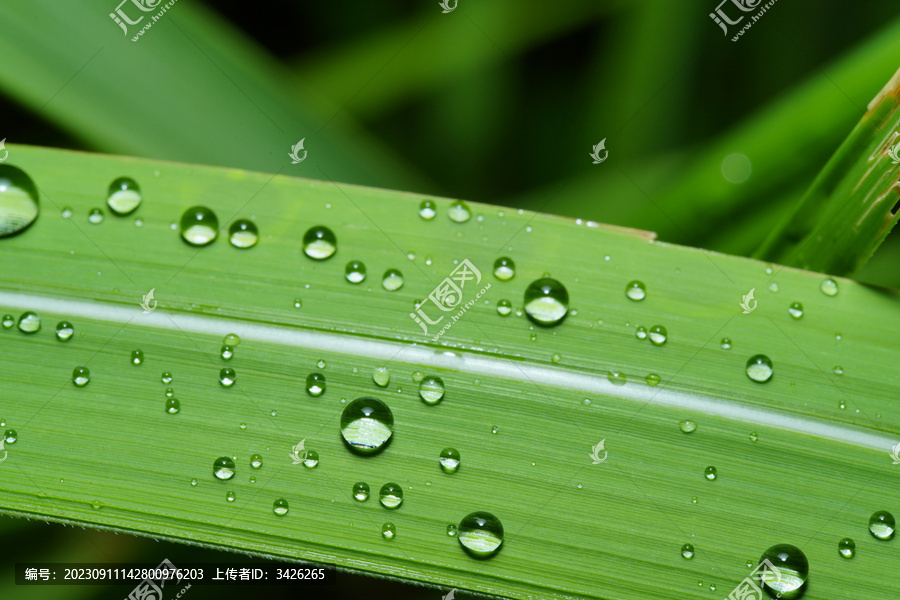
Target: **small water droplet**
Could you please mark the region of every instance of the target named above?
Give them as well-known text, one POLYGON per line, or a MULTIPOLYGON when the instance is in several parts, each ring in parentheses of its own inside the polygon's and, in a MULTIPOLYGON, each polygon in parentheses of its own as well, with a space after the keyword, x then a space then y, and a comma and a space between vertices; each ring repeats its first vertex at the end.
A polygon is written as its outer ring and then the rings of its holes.
POLYGON ((235 474, 235 464, 233 458, 226 456, 222 456, 214 461, 213 466, 213 473, 215 477, 221 480, 230 480, 235 474))
POLYGON ((227 345, 223 345, 220 350, 220 355, 222 359, 227 361, 232 359, 234 355, 234 348, 227 345))
POLYGON ((732 345, 732 343, 731 339, 726 337, 727 338, 722 338, 721 343, 720 341, 721 348, 727 350, 731 349, 732 345))
POLYGON ((854 557, 855 553, 856 545, 854 540, 850 538, 843 538, 838 545, 839 554, 844 558, 849 559, 854 557))
POLYGON ((283 516, 287 514, 289 510, 288 502, 285 499, 281 498, 274 501, 273 506, 273 513, 279 516, 283 516))
POLYGON ((768 286, 768 290, 773 293, 775 293, 779 291, 779 287, 778 283, 774 282, 771 282, 768 286))
POLYGON ((137 365, 142 365, 144 358, 144 353, 138 349, 131 352, 130 356, 130 360, 132 364, 137 365))
POLYGON ((190 484, 192 487, 196 487, 198 483, 198 481, 196 478, 192 478, 190 484))
POLYGON ((227 345, 233 347, 237 347, 240 343, 240 337, 236 334, 230 333, 223 337, 223 345, 227 345))
POLYGON ((88 384, 90 380, 90 372, 88 368, 83 366, 79 366, 74 369, 72 379, 74 384, 79 387, 82 387, 88 384))
POLYGON ((451 537, 452 537, 456 536, 458 532, 458 527, 454 524, 448 524, 446 530, 446 534, 451 537))
POLYGON ((172 382, 173 378, 172 374, 169 372, 163 372, 161 375, 161 382, 164 384, 168 384, 172 382))
POLYGON ((277 415, 277 410, 274 409, 270 411, 270 415, 273 417, 276 417, 277 415))
POLYGON ((455 473, 459 468, 461 461, 460 454, 455 448, 447 447, 441 451, 439 458, 439 462, 442 470, 446 473, 455 473))
POLYGON ((846 408, 846 405, 844 401, 842 399, 839 403, 839 407, 842 411, 843 410, 846 408))
POLYGON ((382 487, 379 493, 379 500, 382 506, 389 509, 396 509, 403 503, 403 494, 402 487, 395 483, 385 483, 382 487))
POLYGON ((804 313, 802 304, 798 302, 795 302, 790 305, 788 310, 790 315, 795 319, 799 319, 802 318, 804 313))
POLYGON ((304 467, 311 469, 317 467, 319 463, 319 457, 318 453, 314 450, 307 450, 306 456, 303 462, 304 467))
POLYGON ((569 295, 563 284, 556 280, 548 277, 544 277, 533 281, 524 292, 524 303, 525 311, 532 320, 539 325, 548 326, 558 325, 562 321, 568 312, 569 300, 569 295))
POLYGON ((208 208, 203 206, 194 206, 187 209, 183 214, 180 221, 180 232, 184 241, 193 246, 204 246, 211 243, 216 239, 218 232, 218 220, 214 212, 208 208))
POLYGON ((94 208, 89 211, 88 218, 89 223, 94 224, 101 224, 104 220, 104 214, 101 208, 94 208))
POLYGON ((492 426, 491 431, 492 434, 498 434, 499 432, 499 427, 495 426, 492 426))
POLYGON ((342 412, 340 425, 342 437, 351 449, 361 454, 375 454, 384 448, 391 438, 394 422, 393 414, 388 406, 379 399, 368 397, 363 397, 348 403, 342 412))
POLYGON ((895 518, 890 512, 881 510, 874 513, 869 520, 869 529, 871 533, 876 539, 883 540, 889 540, 893 538, 895 531, 895 518))
POLYGON ((359 502, 365 502, 369 497, 370 489, 369 485, 365 482, 357 482, 352 489, 352 494, 354 499, 359 502))
POLYGON ((840 366, 836 366, 833 368, 833 372, 837 375, 843 375, 844 372, 842 367, 840 366))
POLYGON ((504 538, 504 530, 500 520, 490 513, 482 511, 478 511, 465 516, 460 522, 458 529, 458 538, 460 543, 466 551, 478 558, 485 558, 493 555, 499 550, 504 538))
POLYGON ((133 179, 126 177, 120 177, 112 182, 109 187, 108 193, 107 204, 114 214, 121 216, 127 215, 137 209, 141 203, 142 197, 139 186, 133 179))
POLYGON ((643 326, 637 326, 635 331, 635 335, 637 338, 642 340, 647 338, 648 334, 647 329, 643 326))
POLYGON ((421 371, 416 371, 412 373, 412 378, 413 382, 418 383, 420 383, 425 377, 425 373, 421 371))
POLYGON ((72 324, 67 321, 60 321, 56 327, 56 335, 57 339, 64 342, 69 340, 73 336, 74 332, 74 328, 72 324))
POLYGON ((38 314, 32 311, 26 311, 21 314, 18 320, 18 328, 21 332, 30 334, 38 332, 41 328, 41 320, 38 314))
POLYGON ((237 248, 244 249, 250 248, 256 245, 259 239, 258 229, 255 223, 247 219, 242 218, 234 221, 229 228, 229 241, 231 245, 237 248))
POLYGON ((646 296, 646 288, 644 283, 638 280, 633 280, 627 284, 625 291, 626 296, 633 301, 642 301, 646 296))
POLYGON ((773 375, 774 369, 772 361, 765 355, 760 354, 752 356, 747 362, 746 367, 746 372, 749 378, 756 382, 763 383, 769 381, 773 375))
POLYGON ((4 436, 4 441, 9 444, 13 444, 17 441, 18 437, 16 430, 12 429, 6 429, 4 436))
POLYGON ((697 504, 698 502, 698 498, 695 496, 693 496, 691 501, 693 504, 697 504))
POLYGON ((619 386, 625 385, 627 380, 625 373, 619 371, 611 370, 607 373, 607 380, 614 385, 619 386))
POLYGON ((692 559, 694 556, 694 549, 693 545, 687 543, 682 546, 681 550, 681 554, 683 558, 688 559, 692 559))
POLYGON ((236 374, 234 369, 230 368, 222 368, 219 373, 219 381, 222 386, 227 387, 231 387, 234 383, 236 378, 236 374))
POLYGON ((695 422, 688 420, 684 420, 679 422, 679 426, 682 432, 687 433, 691 433, 696 430, 697 426, 695 422))
POLYGON ((140 217, 136 217, 134 220, 134 225, 137 227, 142 227, 144 223, 143 219, 140 217))
POLYGON ((236 496, 234 492, 229 490, 226 494, 226 499, 228 502, 232 502, 235 500, 236 496))
POLYGON ((496 309, 498 314, 502 316, 508 316, 512 311, 512 305, 510 301, 505 299, 502 299, 498 301, 496 309))
POLYGON ((387 368, 382 366, 383 367, 378 367, 373 370, 372 379, 378 386, 383 387, 387 387, 390 382, 390 373, 387 368))
POLYGON ((253 454, 250 458, 250 466, 254 469, 258 469, 262 467, 263 463, 263 459, 261 455, 257 453, 258 454, 253 454))
POLYGON ((434 202, 430 200, 423 200, 420 204, 418 212, 419 216, 423 219, 427 221, 433 219, 436 215, 436 206, 434 202))
POLYGON ((755 432, 751 432, 749 435, 749 439, 751 442, 755 442, 758 441, 759 437, 757 433, 755 432))
POLYGON ((717 469, 713 466, 708 466, 704 472, 704 476, 709 480, 715 480, 717 477, 717 469))
POLYGON ((553 364, 557 364, 561 361, 561 356, 556 353, 551 356, 551 361, 553 364))
POLYGON ((471 211, 465 203, 461 201, 457 201, 450 205, 448 209, 448 217, 453 221, 457 223, 463 223, 468 221, 471 217, 471 211))
POLYGON ((250 476, 249 479, 249 483, 253 484, 256 483, 257 480, 255 476, 250 476))
POLYGON ((61 216, 66 219, 72 218, 71 217, 73 212, 71 207, 67 206, 65 206, 61 211, 61 216))
POLYGON ((303 238, 303 249, 305 254, 309 257, 316 260, 324 260, 330 257, 336 252, 337 246, 337 240, 335 234, 328 228, 324 226, 313 226, 305 234, 303 238))
POLYGON ((310 396, 316 397, 320 396, 324 393, 326 386, 325 376, 320 373, 310 373, 306 379, 306 390, 310 396))
POLYGON ((494 274, 496 278, 502 281, 507 281, 513 279, 515 275, 515 263, 510 257, 500 257, 495 260, 494 265, 494 274))
POLYGON ((833 296, 837 295, 838 291, 838 284, 834 279, 828 278, 823 280, 820 286, 820 290, 827 296, 833 296))
POLYGON ((647 384, 651 386, 655 386, 659 384, 661 380, 660 376, 656 374, 652 373, 647 375, 645 379, 647 384))
POLYGON ((326 368, 326 361, 319 359, 316 364, 319 369, 323 369, 326 368))
POLYGON ((583 398, 582 404, 586 406, 590 406, 592 402, 591 401, 589 398, 585 398, 584 400, 583 398))
POLYGON ((180 404, 179 400, 173 397, 174 398, 168 398, 165 403, 165 411, 169 414, 177 414, 180 410, 180 404))
POLYGON ((239 429, 242 430, 242 431, 247 429, 247 425, 245 422, 241 422, 239 425, 239 429))
POLYGON ((653 345, 660 346, 666 343, 667 339, 667 331, 665 327, 660 325, 655 326, 651 327, 648 333, 648 337, 653 345))
POLYGON ((165 396, 168 398, 170 398, 174 396, 174 390, 171 388, 166 388, 165 392, 165 396))
POLYGON ((345 278, 351 283, 358 284, 364 281, 367 273, 365 265, 362 261, 352 260, 347 263, 345 270, 345 278))
POLYGON ((780 578, 770 577, 763 578, 763 588, 773 597, 778 596, 785 600, 800 598, 803 594, 803 587, 808 577, 809 567, 808 561, 803 551, 793 545, 785 544, 778 544, 766 550, 760 558, 758 564, 762 564, 763 560, 768 560, 781 574, 780 578))
POLYGON ((434 405, 440 402, 443 398, 445 389, 441 377, 431 376, 422 380, 419 387, 419 394, 424 403, 430 405, 434 405))
POLYGON ((394 538, 396 534, 396 526, 392 523, 388 522, 383 524, 381 531, 382 535, 385 539, 390 540, 394 538))
POLYGON ((398 269, 389 269, 385 271, 382 280, 382 284, 383 288, 389 291, 395 291, 401 288, 404 283, 403 275, 398 269))
POLYGON ((14 316, 9 314, 5 314, 2 319, 2 326, 7 329, 12 328, 16 322, 14 316))

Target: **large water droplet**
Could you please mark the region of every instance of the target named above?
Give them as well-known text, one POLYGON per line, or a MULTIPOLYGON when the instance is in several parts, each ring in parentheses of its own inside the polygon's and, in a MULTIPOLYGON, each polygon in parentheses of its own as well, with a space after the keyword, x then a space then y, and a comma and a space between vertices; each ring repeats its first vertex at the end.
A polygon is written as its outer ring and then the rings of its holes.
POLYGON ((502 316, 508 316, 512 311, 512 303, 508 300, 502 299, 498 301, 496 309, 498 314, 502 316))
POLYGON ((691 544, 686 543, 682 546, 681 550, 681 554, 683 558, 688 559, 692 559, 695 553, 694 548, 691 544))
POLYGON ((421 398, 426 404, 433 405, 439 403, 443 398, 445 389, 443 381, 440 377, 432 376, 422 380, 419 387, 419 394, 421 398))
POLYGON ((379 493, 379 501, 385 508, 392 509, 398 508, 403 503, 403 494, 402 487, 395 483, 385 483, 382 487, 379 493))
POLYGON ((436 215, 436 206, 434 202, 430 200, 423 200, 420 205, 418 213, 421 218, 425 220, 429 220, 433 219, 436 215))
POLYGON ((366 278, 366 267, 362 261, 352 260, 347 263, 345 270, 345 278, 351 283, 357 284, 363 282, 366 278))
POLYGON ((385 271, 382 280, 382 286, 389 291, 395 291, 401 288, 404 283, 403 275, 398 269, 389 269, 385 271))
POLYGON ((717 477, 717 469, 713 466, 708 466, 704 472, 704 476, 709 480, 715 480, 717 477))
POLYGON ((167 413, 172 414, 177 414, 180 410, 180 404, 179 400, 173 397, 174 398, 168 398, 165 403, 165 409, 167 413))
POLYGON ((113 181, 110 185, 108 192, 107 204, 114 214, 121 216, 127 215, 137 209, 141 203, 142 197, 138 184, 132 179, 126 177, 122 177, 113 181))
POLYGON ((310 373, 306 379, 306 390, 310 396, 316 397, 320 396, 324 393, 326 386, 325 376, 320 373, 310 373))
POLYGON ((765 355, 759 354, 753 356, 747 361, 746 368, 746 373, 751 380, 762 383, 769 381, 773 375, 774 369, 772 361, 765 355))
POLYGON ((383 524, 381 531, 384 538, 389 540, 394 538, 396 534, 396 526, 392 523, 388 522, 383 524))
POLYGON ((369 496, 370 490, 369 485, 365 482, 357 482, 353 487, 352 492, 353 498, 359 502, 363 502, 367 500, 369 496))
POLYGON ((337 240, 335 234, 328 228, 324 226, 315 226, 308 229, 303 238, 303 251, 307 256, 316 260, 324 260, 332 256, 335 252, 337 248, 337 240))
POLYGON ((229 229, 229 241, 232 246, 243 249, 250 248, 256 245, 259 239, 258 229, 254 222, 247 219, 237 219, 231 225, 229 229))
POLYGON ((24 333, 29 333, 29 334, 38 332, 41 328, 41 320, 38 314, 32 311, 26 311, 21 314, 18 320, 18 329, 24 333))
POLYGON ((788 309, 789 313, 794 319, 798 319, 802 318, 804 313, 802 304, 799 302, 795 302, 790 305, 788 309))
POLYGON ((74 328, 72 324, 67 321, 60 321, 56 327, 56 335, 57 339, 64 342, 70 340, 74 333, 74 328))
POLYGON ((660 346, 666 343, 667 339, 667 331, 665 327, 661 325, 657 325, 652 327, 651 327, 648 333, 648 337, 653 345, 660 346))
POLYGON ((102 224, 105 218, 102 209, 98 208, 94 208, 89 211, 88 218, 89 223, 94 224, 102 224))
POLYGON ((73 371, 72 379, 74 384, 79 387, 82 387, 88 384, 90 380, 90 372, 88 368, 83 366, 78 366, 73 371))
POLYGON ((839 554, 844 558, 849 559, 854 557, 855 553, 856 545, 854 540, 850 538, 843 538, 838 545, 839 554))
POLYGON ((135 365, 141 365, 144 359, 144 353, 138 349, 131 352, 130 359, 131 363, 135 365))
POLYGON ((34 222, 39 212, 38 194, 37 189, 30 177, 23 171, 13 166, 0 164, 0 237, 10 236, 24 230, 34 222))
POLYGON ((216 239, 218 232, 218 220, 214 212, 208 208, 203 206, 194 206, 189 208, 183 213, 180 223, 180 229, 182 238, 189 244, 195 246, 203 246, 212 242, 216 239))
POLYGON ((895 518, 889 511, 877 511, 869 518, 869 530, 874 537, 880 540, 889 540, 893 538, 895 531, 895 518))
POLYGON ((642 301, 646 296, 646 289, 644 283, 637 280, 635 280, 628 283, 625 290, 626 296, 633 301, 642 301))
POLYGON ((448 209, 448 215, 451 220, 458 223, 463 223, 467 221, 471 218, 471 212, 468 206, 463 201, 457 201, 450 205, 448 209))
POLYGON ((501 522, 493 514, 479 510, 468 515, 461 520, 458 529, 458 538, 460 543, 466 551, 475 556, 481 558, 492 556, 499 550, 504 538, 504 531, 501 522))
POLYGON ((234 369, 230 368, 222 368, 219 373, 219 381, 223 387, 231 387, 234 383, 236 378, 236 374, 234 369))
POLYGON ((447 473, 455 473, 459 468, 461 460, 459 452, 455 448, 449 447, 441 451, 439 458, 440 465, 443 471, 447 473))
POLYGON ((684 420, 679 422, 679 426, 682 432, 687 433, 691 433, 696 430, 697 424, 690 420, 684 420))
POLYGON ((569 303, 569 297, 566 288, 558 281, 547 276, 533 281, 526 289, 524 295, 524 308, 529 317, 535 322, 541 325, 550 326, 560 323, 567 314, 569 303))
POLYGON ((363 397, 350 402, 342 412, 340 425, 342 437, 351 449, 361 454, 374 454, 383 449, 391 438, 394 421, 393 415, 389 407, 383 401, 370 397, 363 397))
POLYGON ((273 504, 273 513, 279 516, 283 516, 287 514, 289 510, 288 502, 285 499, 281 498, 276 500, 273 504))
POLYGON ((803 551, 793 545, 785 544, 780 544, 770 547, 761 557, 758 563, 762 564, 763 560, 768 560, 774 567, 780 571, 780 577, 775 577, 771 570, 763 582, 763 587, 773 598, 779 594, 781 599, 790 600, 802 597, 804 591, 803 587, 808 577, 809 567, 808 561, 803 551))
POLYGON ((383 367, 378 367, 373 370, 372 379, 378 386, 383 387, 387 387, 390 382, 390 373, 387 368, 382 366, 383 367))
POLYGON ((828 278, 823 280, 820 286, 820 290, 827 296, 835 296, 838 292, 838 284, 834 279, 828 278))
POLYGON ((213 464, 213 473, 215 477, 221 480, 230 480, 235 474, 235 464, 233 459, 227 456, 223 456, 215 460, 213 464))
POLYGON ((512 279, 515 275, 515 263, 511 258, 505 257, 499 257, 494 263, 494 274, 496 278, 502 281, 507 281, 512 279))

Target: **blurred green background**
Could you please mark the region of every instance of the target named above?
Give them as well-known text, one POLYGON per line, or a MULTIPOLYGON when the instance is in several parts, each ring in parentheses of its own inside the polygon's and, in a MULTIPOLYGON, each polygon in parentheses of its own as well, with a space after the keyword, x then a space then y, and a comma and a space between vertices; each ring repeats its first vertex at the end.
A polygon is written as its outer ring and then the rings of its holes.
MULTIPOLYGON (((453 197, 656 231, 659 239, 748 256, 793 205, 900 64, 900 6, 893 0, 849 4, 835 0, 781 0, 735 43, 709 17, 717 0, 557 0, 553 3, 504 0, 460 0, 457 9, 444 15, 437 1, 256 2, 179 0, 136 42, 130 41, 143 24, 130 26, 127 36, 109 17, 118 0, 69 3, 34 0, 0 5, 0 139, 20 143, 219 165, 453 197), (292 166, 287 153, 302 137, 308 158, 292 166), (603 138, 610 157, 594 166, 588 153, 603 138), (742 155, 737 174, 726 156, 742 155)), ((28 560, 206 561, 218 557, 214 551, 2 517, 0 539, 8 551, 0 568, 0 598, 123 598, 128 588, 18 588, 12 584, 12 563, 28 560)), ((345 574, 336 588, 267 589, 267 596, 437 598, 447 592, 345 574)), ((900 288, 900 240, 894 232, 858 278, 876 285, 900 288)), ((220 588, 192 588, 190 599, 245 597, 243 590, 225 595, 220 588)), ((129 2, 122 8, 135 19, 142 13, 129 2)))

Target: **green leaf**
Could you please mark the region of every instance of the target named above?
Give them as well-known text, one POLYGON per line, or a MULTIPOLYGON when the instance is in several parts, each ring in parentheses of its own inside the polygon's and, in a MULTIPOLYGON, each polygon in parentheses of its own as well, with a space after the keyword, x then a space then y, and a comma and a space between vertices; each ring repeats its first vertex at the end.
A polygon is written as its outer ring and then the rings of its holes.
POLYGON ((427 222, 417 215, 420 198, 404 193, 234 170, 9 145, 9 163, 29 173, 40 191, 41 215, 29 229, 0 241, 0 312, 39 311, 44 328, 34 335, 0 328, 1 418, 19 434, 1 465, 0 508, 5 512, 287 559, 331 563, 345 569, 511 598, 709 599, 711 584, 722 598, 751 572, 747 565, 775 543, 801 546, 812 564, 807 600, 897 597, 900 585, 893 577, 896 542, 876 541, 867 531, 867 518, 877 509, 894 509, 900 488, 889 453, 900 434, 899 383, 891 374, 900 356, 900 295, 839 279, 835 297, 819 291, 823 275, 653 241, 653 234, 484 205, 471 205, 473 217, 463 224, 448 220, 449 200, 435 198, 437 217, 427 222), (411 311, 466 258, 481 271, 481 282, 463 290, 466 301, 488 288, 436 343, 409 317, 411 311), (368 458, 349 453, 338 434, 342 403, 363 396, 380 397, 395 413, 394 439, 384 452, 368 458), (571 300, 569 315, 558 327, 539 327, 523 316, 496 314, 499 299, 521 308, 525 287, 546 272, 566 285, 571 300), (476 509, 495 513, 507 531, 501 552, 486 561, 469 557, 445 528, 476 509), (88 224, 87 211, 102 205, 109 182, 122 175, 138 181, 145 199, 135 215, 88 224), (187 246, 170 227, 187 207, 210 205, 219 217, 220 238, 204 249, 187 246), (351 499, 356 481, 402 484, 405 502, 395 511, 351 499), (325 224, 338 235, 336 255, 314 262, 301 251, 304 231, 325 224), (254 217, 261 236, 258 246, 242 251, 227 243, 227 226, 236 217, 254 217), (442 403, 428 407, 417 397, 416 371, 442 377, 447 389, 442 403), (760 385, 745 375, 746 360, 761 352, 774 362, 774 378, 760 385), (289 453, 302 440, 321 457, 315 470, 292 464, 289 453), (437 454, 448 445, 460 450, 463 466, 453 475, 440 471, 437 454), (224 483, 211 475, 215 458, 237 455, 236 478, 224 483), (636 326, 666 326, 669 339, 660 347, 634 337, 636 326), (181 412, 166 415, 161 372, 170 371, 181 412), (511 282, 495 279, 491 265, 500 255, 514 258, 517 272, 511 282), (359 286, 345 281, 344 267, 348 260, 364 260, 369 277, 359 286), (313 399, 304 390, 305 376, 316 370, 327 377, 326 394, 313 399), (394 293, 380 287, 381 274, 388 268, 401 269, 406 283, 394 293), (242 336, 231 362, 218 357, 223 335, 242 336), (625 297, 626 285, 635 278, 646 283, 647 297, 638 303, 625 297), (54 339, 54 324, 63 319, 73 322, 76 333, 67 343, 54 339), (845 536, 856 538, 858 557, 840 559, 836 545, 845 536), (88 365, 92 381, 80 389, 71 383, 72 369, 88 365), (238 373, 234 387, 220 387, 216 375, 226 364, 238 373), (391 385, 381 389, 370 376, 381 365, 391 370, 391 385), (138 305, 152 287, 159 305, 148 315, 138 305), (280 497, 290 502, 289 515, 274 516, 271 504, 280 497), (603 440, 608 460, 595 465, 590 453, 603 440), (384 522, 395 523, 398 535, 389 542, 379 534, 384 522), (752 288, 757 305, 746 315, 739 304, 752 288), (251 469, 247 459, 256 452, 265 457, 262 469, 251 469), (803 302, 803 318, 788 315, 791 302, 803 302), (679 555, 684 542, 697 549, 690 562, 679 555), (679 431, 683 418, 699 424, 692 434, 679 431), (138 367, 128 357, 136 348, 146 356, 138 367), (716 481, 703 478, 706 466, 718 467, 716 481), (626 385, 613 384, 609 373, 624 373, 626 385))

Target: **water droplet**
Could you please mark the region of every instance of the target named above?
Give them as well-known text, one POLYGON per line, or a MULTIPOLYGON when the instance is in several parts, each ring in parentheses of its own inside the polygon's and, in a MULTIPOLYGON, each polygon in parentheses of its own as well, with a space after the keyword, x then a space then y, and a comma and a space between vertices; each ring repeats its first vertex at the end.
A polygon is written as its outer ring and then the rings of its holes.
POLYGON ((801 319, 804 313, 802 304, 798 302, 795 302, 790 305, 788 310, 790 315, 795 319, 801 319))
POLYGON ((310 373, 306 379, 306 390, 310 396, 316 397, 320 396, 324 393, 326 386, 325 376, 320 373, 310 373))
POLYGON ((392 523, 388 522, 383 524, 381 531, 382 535, 385 539, 390 540, 394 538, 396 534, 396 526, 392 523))
POLYGON ((557 364, 561 361, 561 356, 556 353, 551 356, 551 361, 553 364, 557 364))
POLYGON ((258 228, 251 220, 241 218, 234 221, 229 228, 229 241, 232 246, 243 249, 250 248, 256 245, 259 239, 258 228))
POLYGON ((636 330, 635 331, 635 335, 637 338, 642 340, 647 338, 648 334, 647 329, 643 326, 637 326, 636 330))
POLYGON ((695 496, 693 496, 691 501, 693 504, 697 504, 698 502, 698 498, 695 496))
POLYGON ((844 558, 849 559, 854 557, 855 553, 856 545, 853 539, 849 538, 843 538, 838 545, 839 554, 844 558))
POLYGON ((468 221, 471 217, 471 212, 468 206, 463 201, 457 201, 450 205, 448 211, 448 215, 451 220, 458 223, 463 223, 468 221))
POLYGON ((134 225, 137 227, 142 227, 144 223, 143 219, 140 217, 136 217, 134 220, 134 225))
POLYGON ((656 374, 652 373, 647 375, 645 379, 647 384, 651 386, 655 386, 659 384, 661 380, 660 376, 656 374))
POLYGON ((808 561, 803 551, 793 545, 785 544, 781 544, 770 547, 760 558, 759 565, 766 559, 781 573, 781 578, 769 577, 763 579, 763 588, 773 597, 779 594, 781 599, 790 600, 801 597, 804 591, 802 588, 808 578, 809 566, 808 561))
POLYGON ((412 373, 412 378, 413 382, 420 383, 425 377, 425 373, 421 371, 416 371, 412 373))
POLYGON ((16 322, 13 316, 9 314, 5 314, 2 319, 2 326, 7 329, 11 328, 16 322))
POLYGON ((889 511, 877 511, 869 518, 869 530, 874 537, 880 540, 889 540, 893 538, 895 531, 895 518, 889 511))
POLYGON ((385 508, 392 509, 398 508, 403 503, 403 494, 402 487, 395 483, 385 483, 382 487, 379 493, 379 501, 385 508))
POLYGON ((626 376, 623 372, 611 370, 607 374, 608 381, 614 385, 619 386, 625 385, 627 380, 626 376))
POLYGON ((319 369, 323 369, 326 368, 326 361, 319 359, 316 364, 319 369))
POLYGON ((172 414, 177 414, 180 410, 180 403, 178 399, 174 398, 168 398, 165 403, 165 409, 167 413, 172 414))
POLYGON ((226 456, 222 456, 214 461, 213 466, 213 473, 216 478, 222 480, 230 480, 235 474, 235 464, 233 458, 226 456))
POLYGON ((174 390, 171 388, 166 388, 165 395, 168 398, 170 398, 174 396, 174 390))
POLYGON ((387 387, 390 382, 390 373, 387 368, 382 366, 383 367, 378 367, 373 370, 372 379, 378 386, 383 387, 387 387))
POLYGON ((234 351, 233 347, 227 345, 223 345, 220 351, 220 355, 222 359, 227 361, 232 359, 234 355, 234 351))
POLYGON ((363 282, 366 278, 366 267, 362 261, 352 260, 347 263, 345 270, 345 277, 350 283, 357 284, 363 282))
POLYGON ((9 444, 13 444, 17 441, 18 437, 16 431, 12 429, 6 429, 4 436, 4 441, 9 444))
POLYGON ((586 406, 590 406, 591 405, 591 401, 589 398, 585 398, 582 402, 582 404, 586 406))
POLYGON ((57 339, 64 342, 69 340, 73 336, 74 332, 74 328, 72 324, 67 321, 60 321, 56 327, 56 335, 57 339))
POLYGON ((277 416, 277 410, 274 410, 274 409, 270 411, 270 415, 273 417, 277 416))
POLYGON ((253 484, 257 481, 255 476, 251 476, 250 478, 249 476, 249 483, 253 484))
POLYGON ((171 373, 169 372, 163 372, 161 375, 161 382, 164 384, 168 384, 172 382, 173 378, 171 373))
POLYGON ((223 345, 227 345, 233 347, 237 347, 240 343, 240 337, 236 334, 230 333, 223 337, 223 345))
POLYGON ((337 240, 335 234, 328 228, 324 226, 315 226, 308 229, 303 238, 303 249, 305 254, 309 257, 316 260, 324 260, 330 257, 336 252, 337 246, 337 240))
POLYGON ((71 207, 67 206, 65 206, 61 211, 61 216, 66 219, 69 219, 72 215, 73 212, 71 207))
POLYGON ((751 380, 762 383, 769 381, 773 374, 774 370, 772 361, 765 355, 759 354, 753 356, 747 361, 746 368, 746 373, 751 380))
POLYGON ((504 316, 508 316, 512 311, 512 305, 510 301, 505 299, 502 299, 498 301, 496 310, 499 315, 504 316))
POLYGON ((383 274, 382 285, 387 291, 395 291, 401 288, 404 283, 403 275, 398 269, 389 269, 383 274))
POLYGON ((26 229, 37 218, 39 211, 38 194, 36 186, 28 175, 23 171, 13 166, 0 164, 0 237, 12 235, 26 229))
POLYGON ((759 437, 757 433, 755 432, 751 432, 749 435, 749 439, 751 442, 755 442, 758 441, 759 437))
POLYGON ((29 334, 38 332, 41 328, 41 320, 38 314, 32 311, 26 311, 21 314, 18 320, 18 329, 24 333, 29 333, 29 334))
POLYGON ((307 450, 306 457, 303 461, 304 467, 311 469, 317 467, 319 463, 319 457, 318 453, 314 450, 307 450))
POLYGON ((725 350, 731 349, 732 345, 732 343, 731 339, 726 337, 727 338, 722 338, 721 342, 720 342, 722 350, 723 349, 727 349, 725 350))
POLYGON ((78 366, 73 371, 72 380, 75 385, 79 387, 82 387, 88 384, 90 380, 90 372, 88 368, 83 366, 78 366))
POLYGON ((133 365, 141 365, 144 359, 144 353, 138 349, 131 352, 130 359, 133 365))
POLYGON ((644 283, 638 280, 635 280, 628 283, 625 290, 625 293, 628 298, 634 301, 642 301, 646 296, 646 288, 644 283))
POLYGON ((353 487, 352 492, 353 498, 359 502, 363 502, 367 500, 369 496, 370 490, 369 485, 365 482, 357 482, 353 487))
POLYGON ((839 404, 839 408, 843 411, 846 407, 846 405, 844 401, 842 399, 839 404))
POLYGON ((779 288, 779 284, 775 282, 771 282, 768 286, 768 290, 773 293, 774 293, 778 292, 779 288))
POLYGON ((458 532, 458 527, 454 524, 448 524, 446 530, 446 534, 451 537, 452 537, 456 536, 458 532))
POLYGON ((288 504, 286 500, 282 498, 280 498, 273 503, 273 512, 279 516, 283 516, 287 514, 289 510, 288 504))
POLYGON ((685 543, 681 549, 681 554, 683 558, 688 559, 692 559, 694 555, 694 547, 690 544, 685 543))
POLYGON ((198 480, 195 478, 193 478, 190 483, 192 487, 196 487, 198 483, 198 480))
POLYGON ((709 480, 715 480, 717 477, 717 469, 713 466, 708 466, 704 472, 704 476, 709 480))
POLYGON ((834 279, 828 278, 823 280, 820 286, 820 290, 827 296, 835 296, 838 292, 838 284, 834 279))
POLYGON ((461 460, 459 452, 455 448, 449 447, 442 450, 439 456, 439 462, 442 469, 445 473, 455 473, 459 468, 461 460))
POLYGON ((427 221, 433 219, 436 215, 436 206, 434 202, 430 200, 423 200, 420 204, 418 212, 419 216, 423 219, 427 221))
POLYGON ((567 314, 569 303, 568 293, 563 284, 552 278, 545 277, 534 281, 526 288, 524 295, 524 303, 525 311, 531 319, 539 325, 550 326, 560 323, 567 314))
POLYGON ((837 375, 843 375, 844 372, 842 367, 840 366, 835 366, 833 370, 833 372, 837 375))
POLYGON ((362 454, 373 454, 383 449, 391 438, 394 421, 393 415, 389 407, 383 401, 370 397, 363 397, 350 402, 342 411, 340 428, 342 436, 351 449, 362 454))
POLYGON ((433 376, 425 378, 420 384, 419 389, 419 395, 424 402, 429 405, 434 405, 440 402, 443 398, 445 389, 443 381, 440 377, 433 376))
POLYGON ((679 426, 682 432, 687 433, 691 433, 696 430, 697 426, 695 422, 688 420, 684 420, 679 422, 679 426))
POLYGON ((496 426, 492 426, 491 431, 492 434, 498 434, 499 432, 499 427, 495 425, 496 426))
POLYGON ((234 492, 230 491, 226 493, 226 499, 228 502, 232 502, 235 500, 236 496, 234 492))
POLYGON ((139 186, 134 180, 127 177, 122 177, 115 180, 110 184, 108 192, 107 204, 114 214, 121 216, 127 215, 137 209, 141 203, 142 199, 139 186))
POLYGON ((665 327, 660 325, 651 327, 648 333, 648 336, 652 344, 659 346, 665 344, 667 340, 667 331, 665 327))
POLYGON ((180 223, 180 230, 183 240, 189 244, 195 246, 204 246, 211 243, 216 239, 218 232, 218 220, 214 212, 208 208, 203 206, 194 206, 189 208, 183 213, 180 223))
POLYGON ((515 275, 515 263, 510 257, 500 257, 495 260, 494 265, 494 274, 496 278, 502 281, 507 281, 512 279, 515 275))
POLYGON ((219 373, 219 381, 223 387, 231 387, 234 383, 236 378, 236 374, 233 368, 222 368, 219 373))
POLYGON ((479 510, 468 515, 461 520, 458 529, 458 538, 460 543, 466 551, 475 556, 481 558, 492 556, 498 551, 503 541, 504 531, 501 522, 493 514, 479 510))

